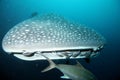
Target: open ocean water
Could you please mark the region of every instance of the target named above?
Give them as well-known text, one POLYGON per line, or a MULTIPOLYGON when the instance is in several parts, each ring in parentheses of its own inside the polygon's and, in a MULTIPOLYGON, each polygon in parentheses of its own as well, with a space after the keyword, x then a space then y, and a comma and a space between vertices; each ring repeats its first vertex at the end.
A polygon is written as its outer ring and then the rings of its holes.
MULTIPOLYGON (((36 13, 41 14, 39 15, 53 13, 64 17, 69 20, 89 27, 92 28, 104 36, 106 40, 106 43, 103 50, 101 50, 100 55, 95 58, 91 59, 91 63, 86 63, 83 59, 79 59, 79 60, 82 65, 93 73, 94 73, 98 80, 120 80, 120 51, 119 53, 120 47, 120 0, 0 0, 0 80, 66 80, 59 77, 63 75, 59 70, 55 69, 52 70, 45 73, 41 73, 41 70, 48 66, 48 62, 46 61, 27 61, 21 60, 5 53, 2 48, 2 40, 7 31, 17 24, 29 18, 30 18, 31 14, 36 13)), ((63 60, 59 61, 59 60, 54 61, 57 63, 64 63, 65 61, 63 60)), ((75 60, 70 60, 71 62, 69 63, 74 64, 75 60)))

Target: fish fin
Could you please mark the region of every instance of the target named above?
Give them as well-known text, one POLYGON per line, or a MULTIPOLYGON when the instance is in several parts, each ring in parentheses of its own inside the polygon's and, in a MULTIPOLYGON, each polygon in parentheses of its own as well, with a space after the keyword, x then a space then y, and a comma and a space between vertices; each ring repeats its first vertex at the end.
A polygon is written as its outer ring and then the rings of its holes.
POLYGON ((66 75, 64 73, 64 75, 59 78, 67 79, 71 79, 66 75))
POLYGON ((49 58, 42 54, 42 56, 46 58, 49 63, 49 66, 40 72, 45 72, 50 70, 56 67, 56 64, 51 60, 49 58))
POLYGON ((82 68, 85 68, 79 63, 80 62, 76 60, 77 64, 76 65, 82 68))

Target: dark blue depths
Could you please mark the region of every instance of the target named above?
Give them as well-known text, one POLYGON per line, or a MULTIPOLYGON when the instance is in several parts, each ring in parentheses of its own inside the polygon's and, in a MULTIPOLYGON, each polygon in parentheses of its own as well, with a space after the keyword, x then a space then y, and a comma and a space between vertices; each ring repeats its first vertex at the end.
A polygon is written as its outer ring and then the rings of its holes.
MULTIPOLYGON (((119 33, 120 27, 120 1, 118 0, 0 0, 0 44, 1 45, 3 36, 5 35, 8 30, 18 23, 30 17, 32 13, 39 13, 40 15, 49 13, 53 13, 64 16, 66 18, 71 21, 76 22, 76 23, 85 25, 94 29, 103 35, 106 39, 106 44, 100 55, 95 58, 93 58, 89 64, 84 61, 83 59, 79 59, 79 60, 84 66, 84 67, 88 69, 95 74, 98 79, 99 80, 120 80, 119 76, 120 64, 120 60, 119 56, 120 56, 119 52, 120 40, 120 31, 119 33)), ((40 71, 45 68, 48 64, 47 61, 32 61, 30 62, 21 60, 14 57, 5 53, 2 49, 2 45, 0 47, 0 76, 1 80, 63 80, 65 79, 60 79, 60 76, 64 75, 59 71, 60 70, 54 69, 45 73, 41 73, 40 71)), ((59 63, 65 63, 65 60, 57 60, 54 62, 59 63)), ((70 64, 75 64, 75 60, 70 60, 70 64)))

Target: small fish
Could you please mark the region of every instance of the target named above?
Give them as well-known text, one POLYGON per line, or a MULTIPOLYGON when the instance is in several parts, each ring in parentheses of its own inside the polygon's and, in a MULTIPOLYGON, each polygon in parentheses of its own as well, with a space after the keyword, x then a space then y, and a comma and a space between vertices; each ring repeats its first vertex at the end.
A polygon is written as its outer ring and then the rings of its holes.
POLYGON ((77 61, 77 64, 75 65, 59 64, 56 64, 50 59, 44 55, 41 55, 47 59, 50 65, 48 67, 41 71, 41 72, 45 72, 50 70, 54 68, 56 68, 60 70, 60 71, 65 75, 60 77, 62 78, 76 80, 97 80, 95 76, 88 70, 86 69, 77 61))

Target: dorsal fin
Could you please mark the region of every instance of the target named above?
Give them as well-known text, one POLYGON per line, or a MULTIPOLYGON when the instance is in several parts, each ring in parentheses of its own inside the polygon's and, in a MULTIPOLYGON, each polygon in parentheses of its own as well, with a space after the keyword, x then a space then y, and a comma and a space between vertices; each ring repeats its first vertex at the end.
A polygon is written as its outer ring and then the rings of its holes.
POLYGON ((82 68, 85 68, 79 63, 80 62, 76 60, 77 64, 76 65, 82 68))

